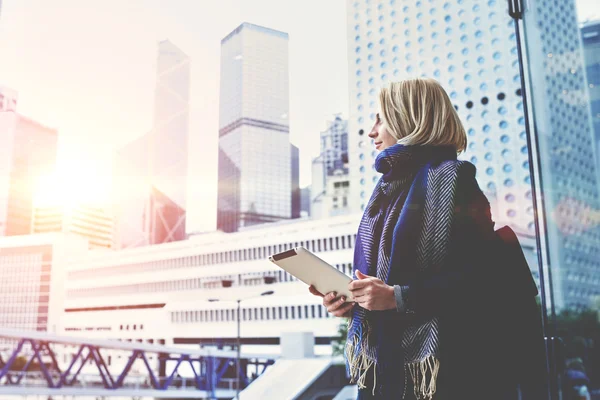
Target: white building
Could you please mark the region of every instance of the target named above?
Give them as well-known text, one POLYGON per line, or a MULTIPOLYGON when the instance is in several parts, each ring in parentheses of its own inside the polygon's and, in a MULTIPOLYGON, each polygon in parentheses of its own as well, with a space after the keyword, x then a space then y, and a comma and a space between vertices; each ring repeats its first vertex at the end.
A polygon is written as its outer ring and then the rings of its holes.
MULTIPOLYGON (((279 352, 279 337, 284 332, 313 332, 318 354, 328 354, 331 350, 330 339, 335 337, 342 320, 329 317, 319 298, 309 294, 306 284, 296 281, 266 259, 270 255, 301 244, 346 274, 351 275, 355 236, 360 215, 353 214, 323 219, 274 223, 229 234, 218 232, 194 236, 185 241, 108 253, 90 254, 85 259, 73 260, 69 263, 65 311, 62 319, 65 334, 99 338, 108 338, 174 345, 208 345, 222 343, 230 346, 236 337, 236 299, 242 299, 241 332, 244 351, 279 352), (275 283, 265 284, 264 277, 274 277, 275 283), (223 280, 231 281, 231 287, 223 287, 223 280), (270 296, 259 296, 266 291, 274 291, 270 296)), ((531 264, 536 265, 532 238, 522 237, 522 245, 531 264)))
POLYGON ((113 248, 113 218, 104 208, 97 206, 80 204, 75 206, 43 205, 35 207, 34 212, 32 226, 32 233, 40 233, 55 232, 72 233, 88 239, 90 249, 109 249, 113 248))
POLYGON ((289 139, 289 97, 288 34, 271 29, 247 23, 243 23, 221 41, 220 107, 219 116, 219 180, 217 225, 218 229, 229 232, 236 231, 242 227, 299 216, 299 190, 293 190, 297 166, 292 166, 293 152, 289 139), (292 193, 298 196, 296 210, 292 210, 292 193))
POLYGON ((71 257, 80 258, 86 254, 88 249, 86 240, 75 235, 67 235, 56 233, 4 237, 0 238, 0 326, 10 328, 58 333, 62 331, 61 323, 64 311, 66 267, 71 257))
POLYGON ((376 113, 379 89, 389 82, 415 77, 424 76, 438 80, 447 91, 458 112, 468 134, 468 151, 460 157, 472 162, 477 166, 479 183, 492 202, 492 210, 495 220, 520 229, 533 229, 533 216, 530 199, 526 141, 514 27, 507 13, 505 1, 485 1, 467 0, 459 2, 450 2, 441 0, 408 2, 389 0, 347 0, 348 59, 350 100, 349 143, 353 210, 360 210, 364 207, 379 176, 373 167, 376 152, 368 135, 376 113))
MULTIPOLYGON (((468 133, 468 150, 459 157, 471 161, 478 169, 477 178, 480 186, 491 201, 493 218, 500 225, 507 224, 520 231, 534 232, 531 182, 514 23, 507 13, 507 1, 493 0, 487 1, 469 0, 451 1, 347 0, 348 59, 350 100, 349 140, 352 210, 360 210, 364 207, 379 176, 373 167, 376 152, 368 135, 377 107, 379 88, 392 81, 422 76, 437 79, 447 91, 468 133)), ((598 209, 598 189, 595 183, 595 170, 589 107, 584 89, 583 61, 574 0, 556 1, 540 0, 526 12, 527 36, 536 126, 540 143, 552 266, 555 270, 553 286, 557 307, 585 307, 600 291, 597 271, 600 266, 600 231, 583 218, 572 216, 579 209, 598 209)))
POLYGON ((196 235, 185 241, 106 253, 90 253, 86 258, 71 261, 69 265, 64 319, 64 334, 180 345, 189 344, 213 344, 224 339, 229 345, 236 336, 235 299, 249 299, 242 301, 241 330, 243 343, 270 347, 276 352, 281 333, 288 331, 313 331, 321 353, 330 352, 330 339, 336 336, 340 320, 331 318, 321 304, 321 299, 309 294, 305 284, 294 280, 286 273, 268 261, 267 256, 301 244, 310 249, 345 273, 350 274, 354 242, 359 216, 353 215, 314 221, 284 221, 229 234, 219 232, 196 235), (264 283, 263 277, 274 277, 276 282, 268 285, 264 283), (221 280, 233 280, 232 287, 224 288, 221 280), (255 297, 268 290, 275 293, 268 297, 255 297))
POLYGON ((312 171, 311 216, 315 218, 322 218, 350 213, 350 186, 348 150, 348 121, 336 115, 335 119, 328 124, 328 128, 320 134, 321 144, 321 154, 312 161, 312 171))

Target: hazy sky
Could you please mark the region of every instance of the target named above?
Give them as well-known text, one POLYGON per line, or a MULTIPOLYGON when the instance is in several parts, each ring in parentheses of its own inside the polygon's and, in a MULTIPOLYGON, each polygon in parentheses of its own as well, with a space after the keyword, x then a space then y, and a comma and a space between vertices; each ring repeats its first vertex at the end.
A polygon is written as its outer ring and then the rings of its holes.
MULTIPOLYGON (((110 183, 111 159, 114 150, 149 130, 151 126, 157 41, 168 38, 190 56, 192 69, 189 159, 188 231, 213 229, 215 220, 216 198, 220 40, 241 23, 245 21, 288 32, 290 39, 290 139, 301 149, 301 187, 310 183, 310 159, 318 154, 320 133, 334 113, 348 114, 345 0, 25 0, 0 0, 2 7, 0 23, 0 84, 19 91, 18 111, 60 131, 59 169, 63 175, 79 179, 80 188, 93 183, 105 193, 110 183)), ((600 13, 597 0, 577 0, 581 19, 600 13)))

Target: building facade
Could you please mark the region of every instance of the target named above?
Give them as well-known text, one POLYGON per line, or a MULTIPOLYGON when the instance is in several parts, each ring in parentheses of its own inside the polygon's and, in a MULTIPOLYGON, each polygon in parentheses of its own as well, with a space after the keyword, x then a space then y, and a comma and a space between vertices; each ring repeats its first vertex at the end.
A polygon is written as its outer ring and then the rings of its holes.
POLYGON ((109 249, 113 248, 113 218, 104 208, 96 206, 83 204, 74 206, 56 206, 48 205, 35 207, 33 218, 32 233, 47 233, 52 232, 71 233, 87 239, 89 244, 89 249, 109 249))
MULTIPOLYGON (((380 175, 372 168, 377 154, 368 135, 376 113, 379 88, 392 81, 422 76, 436 79, 446 89, 465 127, 468 137, 468 150, 459 157, 476 164, 478 183, 491 202, 493 216, 498 226, 509 225, 520 231, 534 232, 530 170, 514 23, 507 13, 507 2, 493 0, 485 2, 470 0, 456 2, 438 1, 408 3, 394 0, 347 0, 347 22, 350 108, 349 131, 349 148, 351 187, 351 209, 363 210, 380 175)), ((537 135, 544 143, 540 148, 545 165, 562 164, 555 150, 578 135, 582 141, 575 148, 583 150, 570 153, 568 163, 584 165, 586 172, 580 176, 566 178, 559 168, 552 168, 544 173, 545 195, 555 199, 547 203, 548 210, 555 210, 567 186, 571 194, 585 192, 579 199, 586 204, 595 204, 597 191, 588 177, 595 173, 588 126, 589 117, 578 104, 560 110, 555 107, 568 105, 563 100, 552 105, 541 98, 537 110, 547 121, 542 124, 544 131, 537 135), (563 125, 569 119, 582 121, 578 124, 563 125), (585 150, 583 143, 590 144, 585 150)), ((536 11, 527 13, 532 18, 538 18, 529 25, 542 24, 549 33, 557 27, 548 25, 553 18, 541 16, 551 12, 565 20, 561 26, 570 36, 562 45, 570 60, 574 59, 576 74, 565 81, 565 90, 575 97, 580 91, 583 82, 581 54, 569 48, 580 49, 580 40, 572 35, 577 29, 574 1, 561 2, 560 9, 568 9, 568 14, 558 10, 556 1, 537 1, 537 8, 550 10, 544 13, 536 11)), ((592 254, 599 260, 600 240, 591 238, 597 233, 591 232, 585 253, 573 248, 566 250, 566 243, 556 240, 549 246, 558 250, 554 257, 558 265, 568 266, 554 285, 558 288, 567 282, 572 274, 589 276, 592 254), (574 272, 573 259, 585 260, 586 272, 574 272)), ((564 35, 548 34, 530 40, 529 46, 536 55, 530 58, 538 63, 533 84, 541 94, 548 89, 557 72, 544 63, 550 57, 540 51, 552 37, 564 35)), ((590 278, 585 288, 561 290, 557 299, 561 306, 585 306, 598 292, 599 285, 590 278)), ((543 118, 536 115, 538 125, 543 118)))
POLYGON ((242 227, 292 218, 299 216, 299 192, 296 182, 298 174, 297 150, 292 149, 289 139, 289 93, 288 34, 248 23, 243 23, 221 41, 220 107, 219 116, 219 168, 217 229, 231 233, 242 227), (292 194, 298 197, 295 201, 292 194))
POLYGON ((468 150, 460 157, 474 163, 478 170, 478 180, 482 189, 491 200, 495 220, 522 229, 533 229, 533 211, 531 207, 526 139, 514 27, 507 13, 505 1, 480 2, 472 0, 460 2, 433 1, 411 4, 390 0, 358 1, 347 0, 348 55, 350 100, 349 143, 350 171, 353 183, 352 208, 359 211, 366 205, 372 190, 380 175, 373 168, 376 152, 368 135, 377 111, 379 89, 390 82, 421 76, 434 78, 446 89, 468 133, 468 150))
POLYGON ((42 125, 34 120, 21 115, 15 112, 17 98, 4 91, 1 103, 5 109, 0 114, 0 236, 19 235, 25 235, 31 233, 34 196, 40 185, 43 177, 53 173, 56 167, 58 135, 56 130, 42 125))
POLYGON ((581 33, 585 63, 585 70, 587 81, 587 85, 590 103, 592 120, 594 133, 598 178, 600 182, 600 20, 595 20, 584 23, 581 27, 581 33))
POLYGON ((52 233, 48 234, 26 235, 0 238, 0 299, 0 326, 13 329, 44 331, 52 333, 62 332, 61 321, 64 312, 65 280, 69 257, 80 257, 87 252, 87 244, 85 240, 76 236, 70 236, 52 233))
POLYGON ((114 163, 115 199, 115 241, 119 249, 182 240, 186 237, 186 208, 189 108, 190 64, 189 57, 169 40, 158 43, 157 73, 155 95, 154 124, 151 131, 123 147, 117 152, 114 163))
POLYGON ((600 208, 599 193, 594 150, 594 137, 581 33, 577 18, 575 0, 541 0, 524 15, 524 23, 527 28, 525 38, 528 56, 527 62, 532 108, 530 116, 534 120, 539 156, 546 216, 548 250, 552 281, 553 302, 558 309, 591 307, 600 293, 600 224, 594 216, 600 208))
MULTIPOLYGON (((195 235, 184 241, 116 252, 92 254, 69 265, 64 319, 64 334, 94 338, 105 338, 173 345, 233 345, 237 335, 236 300, 241 299, 241 339, 244 352, 277 353, 280 349, 280 337, 283 332, 311 332, 315 335, 316 354, 331 354, 331 339, 336 337, 341 320, 330 316, 322 305, 321 299, 308 293, 307 286, 268 261, 268 256, 297 246, 304 246, 345 274, 351 276, 356 231, 360 218, 359 213, 316 220, 285 221, 247 228, 243 231, 229 234, 218 232, 195 235), (259 296, 266 291, 274 291, 270 296, 259 296), (274 283, 266 284, 265 277, 274 279, 274 283)), ((528 260, 535 265, 534 239, 522 235, 520 239, 528 260)))
POLYGON ((321 150, 319 157, 315 158, 312 163, 312 197, 311 201, 312 217, 319 218, 344 214, 351 212, 350 191, 349 160, 348 153, 348 121, 336 115, 333 121, 328 122, 328 128, 320 134, 321 150))

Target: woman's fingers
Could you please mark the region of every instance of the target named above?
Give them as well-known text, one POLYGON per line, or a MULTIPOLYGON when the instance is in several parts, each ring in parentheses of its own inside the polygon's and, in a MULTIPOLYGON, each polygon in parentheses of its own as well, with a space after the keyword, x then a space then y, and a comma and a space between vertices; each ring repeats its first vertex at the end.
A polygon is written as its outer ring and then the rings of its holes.
POLYGON ((315 296, 324 297, 324 295, 320 292, 312 285, 310 285, 309 288, 309 292, 315 296))
POLYGON ((330 313, 334 313, 333 312, 343 308, 346 306, 346 300, 345 296, 341 296, 341 297, 334 299, 334 301, 328 303, 327 308, 330 313))
POLYGON ((332 314, 337 317, 347 317, 354 306, 356 304, 351 302, 350 303, 346 303, 346 304, 339 308, 334 312, 332 314))
POLYGON ((328 308, 335 303, 337 294, 336 292, 328 292, 323 298, 323 305, 327 308, 328 308))

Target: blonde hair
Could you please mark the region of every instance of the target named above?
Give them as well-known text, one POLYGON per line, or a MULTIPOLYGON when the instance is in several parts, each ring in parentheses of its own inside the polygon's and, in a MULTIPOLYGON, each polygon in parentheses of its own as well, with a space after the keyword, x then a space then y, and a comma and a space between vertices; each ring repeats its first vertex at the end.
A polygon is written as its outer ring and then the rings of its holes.
POLYGON ((397 82, 393 82, 381 90, 379 96, 380 108, 384 125, 388 131, 400 144, 409 145, 421 145, 454 146, 458 154, 466 150, 467 140, 465 130, 446 92, 437 81, 427 78, 416 78, 397 82))

